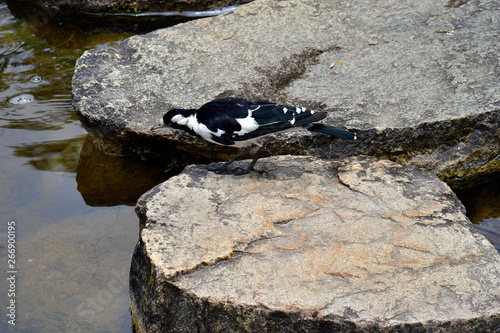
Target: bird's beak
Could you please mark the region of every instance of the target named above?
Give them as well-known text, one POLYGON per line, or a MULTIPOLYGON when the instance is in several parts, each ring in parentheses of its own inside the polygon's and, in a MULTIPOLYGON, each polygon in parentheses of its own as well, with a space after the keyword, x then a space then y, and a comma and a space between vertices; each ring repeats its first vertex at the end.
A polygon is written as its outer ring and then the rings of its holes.
POLYGON ((165 126, 161 123, 159 124, 158 124, 151 128, 151 131, 157 130, 158 129, 162 127, 163 127, 165 126))

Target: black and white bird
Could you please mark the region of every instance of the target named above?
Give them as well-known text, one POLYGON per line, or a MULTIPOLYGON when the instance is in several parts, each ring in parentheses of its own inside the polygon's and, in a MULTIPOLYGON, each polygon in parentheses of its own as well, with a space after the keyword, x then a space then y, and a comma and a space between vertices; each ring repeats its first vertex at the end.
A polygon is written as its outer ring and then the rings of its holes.
POLYGON ((263 172, 254 169, 255 164, 259 158, 264 148, 264 142, 260 140, 263 136, 273 133, 291 130, 305 130, 327 134, 349 140, 356 140, 356 135, 350 131, 321 124, 316 122, 326 118, 327 112, 315 112, 302 107, 285 106, 265 101, 250 101, 239 98, 226 98, 214 100, 205 104, 198 109, 172 109, 163 116, 161 123, 153 127, 152 130, 167 126, 183 130, 216 144, 241 148, 246 147, 243 151, 214 171, 218 173, 230 172, 236 174, 244 174, 250 171, 263 172), (247 169, 238 168, 230 171, 228 168, 236 159, 245 154, 251 149, 253 145, 261 146, 247 169))

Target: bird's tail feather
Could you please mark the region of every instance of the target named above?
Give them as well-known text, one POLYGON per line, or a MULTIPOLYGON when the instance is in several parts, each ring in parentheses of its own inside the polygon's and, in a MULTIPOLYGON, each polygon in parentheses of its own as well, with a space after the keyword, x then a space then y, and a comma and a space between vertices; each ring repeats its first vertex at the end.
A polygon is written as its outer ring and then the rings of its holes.
POLYGON ((317 132, 334 136, 344 139, 349 140, 356 140, 356 134, 345 129, 333 127, 317 123, 314 123, 306 129, 313 132, 317 132))

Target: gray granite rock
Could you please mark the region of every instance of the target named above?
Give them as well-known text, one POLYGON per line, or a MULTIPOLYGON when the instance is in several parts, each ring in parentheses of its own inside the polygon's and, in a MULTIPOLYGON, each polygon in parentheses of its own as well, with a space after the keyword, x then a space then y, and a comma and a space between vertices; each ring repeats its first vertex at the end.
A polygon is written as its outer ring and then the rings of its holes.
POLYGON ((359 141, 346 143, 326 136, 289 133, 269 137, 267 154, 301 154, 325 157, 330 159, 359 154, 368 154, 426 168, 452 184, 480 175, 487 175, 500 169, 500 112, 500 42, 500 2, 495 0, 450 2, 429 0, 417 1, 329 1, 295 0, 279 1, 261 0, 240 7, 230 14, 190 22, 129 39, 108 49, 86 51, 77 63, 73 83, 74 106, 83 124, 100 147, 109 153, 176 154, 175 150, 187 153, 193 161, 214 161, 230 157, 236 152, 209 144, 178 131, 168 130, 153 133, 149 130, 169 108, 195 108, 217 97, 240 97, 269 100, 328 111, 327 123, 357 130, 359 141))
POLYGON ((250 174, 243 176, 218 175, 201 166, 189 166, 181 174, 150 190, 139 200, 136 209, 141 222, 141 235, 132 261, 130 286, 132 311, 137 332, 498 332, 500 328, 500 255, 486 239, 474 231, 464 213, 464 208, 447 185, 428 173, 415 168, 371 157, 353 157, 333 163, 310 157, 280 156, 262 159, 260 165, 270 172, 266 175, 250 174))

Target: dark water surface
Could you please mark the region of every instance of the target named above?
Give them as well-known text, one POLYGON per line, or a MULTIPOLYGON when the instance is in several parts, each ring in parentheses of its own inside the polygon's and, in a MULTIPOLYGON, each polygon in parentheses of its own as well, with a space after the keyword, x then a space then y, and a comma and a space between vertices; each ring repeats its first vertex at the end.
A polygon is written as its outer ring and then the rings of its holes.
POLYGON ((128 278, 131 256, 138 238, 138 220, 133 208, 138 196, 168 177, 163 166, 131 159, 108 156, 94 149, 71 106, 71 80, 76 59, 87 49, 108 47, 132 34, 116 33, 108 29, 103 33, 98 30, 70 31, 57 27, 40 26, 14 17, 5 3, 0 1, 0 192, 0 275, 1 315, 0 332, 131 332, 131 316, 129 311, 128 278), (12 239, 15 235, 15 262, 8 262, 8 237, 12 239), (8 309, 11 300, 15 300, 15 326, 9 324, 8 309), (25 104, 12 104, 19 102, 30 102, 30 98, 15 98, 23 94, 30 94, 35 101, 25 104), (6 279, 12 275, 16 278, 13 285, 6 279), (15 295, 8 295, 10 289, 15 295))
MULTIPOLYGON (((87 49, 108 47, 131 34, 89 28, 79 31, 44 21, 45 17, 39 14, 36 24, 15 18, 5 3, 0 1, 0 213, 0 287, 1 317, 0 332, 131 332, 128 290, 128 275, 132 253, 138 238, 138 220, 132 207, 141 194, 171 176, 160 163, 147 163, 138 160, 108 156, 96 150, 79 123, 71 104, 71 80, 76 59, 87 49), (15 237, 15 262, 8 262, 8 243, 15 237), (10 325, 7 307, 15 299, 15 326, 10 325), (14 285, 6 279, 14 275, 14 285), (8 294, 13 285, 15 297, 8 294)), ((474 222, 479 223, 478 227, 500 250, 499 187, 497 182, 486 186, 485 190, 462 195, 474 222)))
POLYGON ((458 196, 466 208, 469 219, 475 224, 477 230, 486 237, 500 253, 500 179, 496 178, 490 182, 479 186, 465 193, 459 193, 458 196))

